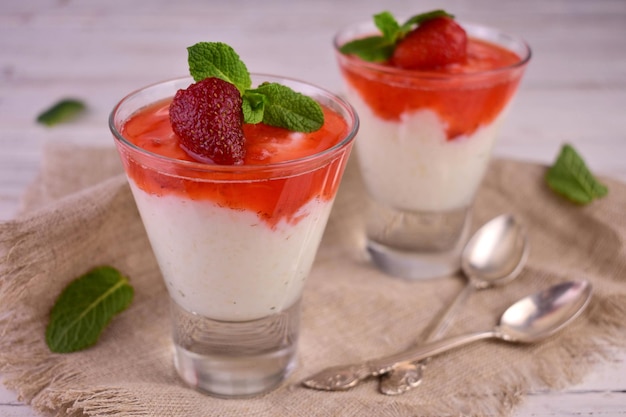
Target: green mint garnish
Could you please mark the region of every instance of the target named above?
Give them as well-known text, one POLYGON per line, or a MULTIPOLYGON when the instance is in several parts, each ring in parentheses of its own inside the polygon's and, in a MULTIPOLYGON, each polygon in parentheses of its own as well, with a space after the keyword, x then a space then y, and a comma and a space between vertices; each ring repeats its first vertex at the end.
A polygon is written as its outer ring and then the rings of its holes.
POLYGON ((243 102, 242 107, 244 118, 244 122, 254 124, 262 122, 268 125, 284 128, 294 131, 307 132, 318 130, 324 124, 324 116, 320 105, 316 101, 309 97, 294 91, 289 87, 273 83, 264 83, 255 89, 251 89, 251 80, 249 72, 237 53, 228 45, 218 42, 200 42, 188 48, 188 59, 190 74, 196 82, 209 77, 215 77, 234 84, 241 93, 243 102))
POLYGON ((395 43, 390 42, 382 36, 373 36, 348 42, 341 47, 340 50, 343 54, 352 55, 356 55, 360 58, 369 62, 383 62, 388 60, 391 56, 393 54, 395 43))
POLYGON ((263 122, 269 125, 276 126, 296 126, 298 129, 291 129, 303 132, 311 132, 317 130, 322 126, 324 117, 323 113, 318 103, 300 93, 294 91, 289 87, 276 83, 264 83, 254 90, 248 91, 244 97, 249 94, 262 96, 266 99, 263 117, 263 122))
POLYGON ((549 169, 546 174, 546 181, 550 188, 557 193, 578 204, 588 204, 596 198, 604 197, 608 192, 608 188, 597 180, 590 171, 581 157, 571 145, 565 144, 562 148, 554 164, 549 169))
POLYGON ((84 349, 95 344, 101 333, 115 315, 127 308, 133 299, 134 290, 129 284, 127 278, 121 275, 115 268, 104 266, 90 271, 70 283, 62 292, 51 311, 50 318, 46 331, 46 342, 50 350, 57 353, 68 353, 84 349))
POLYGON ((248 123, 254 124, 262 122, 263 120, 266 102, 267 102, 266 97, 262 94, 249 90, 244 92, 246 99, 242 101, 242 105, 244 116, 244 120, 248 123))
POLYGON ((383 39, 391 44, 395 43, 402 33, 402 29, 394 16, 388 11, 385 11, 373 16, 374 22, 377 28, 381 31, 383 39))
POLYGON ((408 19, 404 24, 400 25, 395 17, 388 11, 381 12, 373 17, 376 27, 380 30, 381 34, 354 40, 347 43, 340 47, 340 51, 345 54, 351 54, 356 55, 365 61, 374 62, 383 62, 387 60, 391 57, 398 42, 404 38, 407 34, 417 26, 425 21, 440 17, 448 17, 453 18, 454 16, 442 10, 436 10, 416 15, 408 19))
POLYGON ((37 122, 49 126, 53 126, 57 124, 69 121, 77 116, 85 110, 86 106, 82 101, 74 99, 64 99, 59 101, 43 112, 37 117, 37 122))
POLYGON ((190 73, 196 82, 211 77, 219 78, 230 83, 235 85, 242 94, 251 87, 251 80, 247 68, 233 48, 226 44, 218 42, 200 42, 188 48, 188 61, 190 73))

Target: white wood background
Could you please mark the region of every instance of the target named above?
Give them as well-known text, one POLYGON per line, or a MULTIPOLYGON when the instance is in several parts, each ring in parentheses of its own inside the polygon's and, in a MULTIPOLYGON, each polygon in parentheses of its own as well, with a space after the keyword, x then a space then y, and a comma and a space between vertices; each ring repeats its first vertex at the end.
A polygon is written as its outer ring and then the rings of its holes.
MULTIPOLYGON (((532 60, 496 149, 497 155, 550 164, 564 141, 575 145, 595 173, 626 181, 626 0, 397 0, 393 1, 355 0, 230 0, 226 1, 160 0, 1 0, 0 5, 0 220, 11 219, 19 208, 20 197, 37 172, 44 142, 69 141, 97 146, 113 146, 107 127, 107 116, 115 102, 131 90, 156 81, 187 74, 186 47, 198 41, 222 41, 234 46, 252 71, 297 77, 339 92, 341 85, 331 46, 332 36, 337 29, 386 9, 402 16, 437 8, 445 8, 462 20, 488 24, 523 36, 533 48, 532 60), (76 123, 49 129, 35 124, 36 115, 57 100, 68 95, 85 100, 90 111, 76 123)), ((618 352, 619 360, 598 367, 582 384, 560 392, 533 392, 516 414, 520 416, 565 416, 569 415, 626 416, 626 352, 618 352)), ((35 416, 34 412, 16 398, 15 394, 0 386, 0 417, 35 416)))

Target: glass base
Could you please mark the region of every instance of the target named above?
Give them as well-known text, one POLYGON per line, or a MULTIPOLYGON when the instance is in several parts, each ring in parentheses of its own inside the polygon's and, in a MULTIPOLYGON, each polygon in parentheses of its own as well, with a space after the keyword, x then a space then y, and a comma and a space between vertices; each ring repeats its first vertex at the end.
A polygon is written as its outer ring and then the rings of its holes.
POLYGON ((295 367, 299 324, 300 302, 296 303, 287 310, 265 318, 243 322, 228 322, 212 320, 186 311, 171 300, 172 309, 174 347, 174 363, 180 377, 190 386, 205 393, 219 397, 249 397, 266 392, 278 386, 295 367))
POLYGON ((384 272, 390 275, 410 279, 432 279, 451 275, 459 271, 461 253, 469 237, 470 221, 470 209, 466 208, 444 212, 424 212, 395 210, 373 203, 368 218, 366 248, 374 264, 384 272))
POLYGON ((379 269, 388 274, 397 277, 409 279, 433 279, 452 275, 460 270, 460 259, 462 248, 455 250, 444 252, 432 252, 412 253, 399 251, 385 246, 373 241, 368 241, 366 247, 372 261, 379 269))

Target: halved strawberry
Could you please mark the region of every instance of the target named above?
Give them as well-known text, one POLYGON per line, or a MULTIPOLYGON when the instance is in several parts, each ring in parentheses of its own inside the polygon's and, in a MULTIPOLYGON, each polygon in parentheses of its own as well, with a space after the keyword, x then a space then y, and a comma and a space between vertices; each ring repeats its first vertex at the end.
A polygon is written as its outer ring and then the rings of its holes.
POLYGON ((467 36, 465 30, 450 17, 438 17, 422 23, 408 34, 397 44, 390 62, 395 66, 406 69, 416 69, 425 70, 432 69, 450 64, 465 62, 467 54, 467 36))
POLYGON ((180 139, 181 147, 193 157, 204 162, 213 162, 219 164, 241 164, 245 155, 244 144, 245 140, 242 127, 243 122, 242 99, 238 89, 232 84, 218 78, 207 78, 191 85, 186 89, 178 90, 170 106, 170 122, 173 130, 180 139))

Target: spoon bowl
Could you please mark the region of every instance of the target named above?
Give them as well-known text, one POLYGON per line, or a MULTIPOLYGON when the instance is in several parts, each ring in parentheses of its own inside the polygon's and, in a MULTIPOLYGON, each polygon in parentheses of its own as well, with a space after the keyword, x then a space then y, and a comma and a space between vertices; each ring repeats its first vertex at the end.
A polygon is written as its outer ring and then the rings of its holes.
POLYGON ((501 316, 498 324, 491 330, 462 335, 430 343, 379 359, 371 360, 361 364, 330 367, 303 381, 304 386, 315 389, 332 391, 349 389, 370 376, 379 376, 390 372, 399 364, 418 361, 480 340, 494 338, 509 342, 520 342, 529 343, 536 342, 554 334, 570 323, 583 312, 589 303, 592 293, 592 286, 586 281, 568 281, 554 286, 535 294, 524 297, 509 307, 501 316))
POLYGON ((581 314, 591 298, 592 286, 586 281, 574 281, 559 284, 539 293, 523 298, 508 308, 502 315, 498 326, 502 339, 509 341, 528 343, 539 341, 555 333, 581 314))
POLYGON ((485 288, 495 285, 501 285, 509 282, 515 278, 523 268, 528 255, 528 247, 525 229, 513 215, 505 214, 494 218, 481 227, 466 244, 461 257, 461 267, 465 275, 475 288, 485 288))

